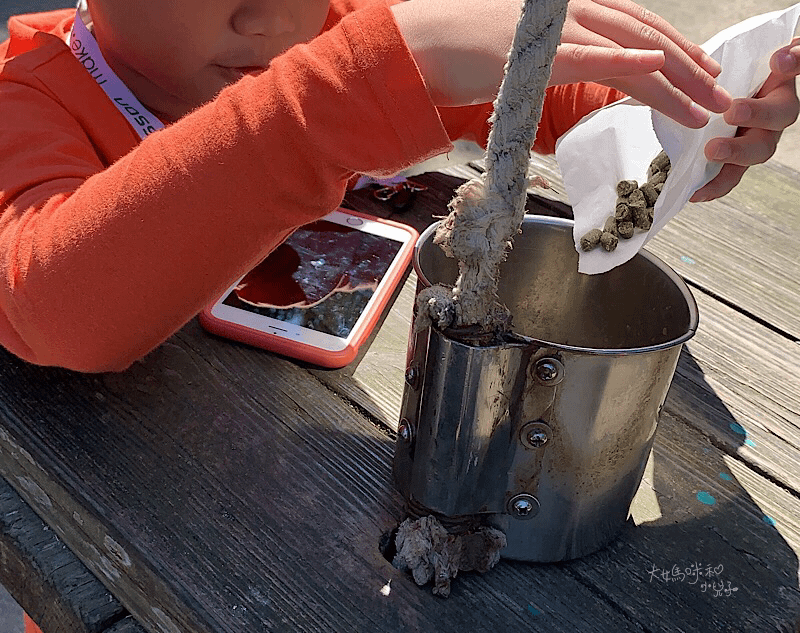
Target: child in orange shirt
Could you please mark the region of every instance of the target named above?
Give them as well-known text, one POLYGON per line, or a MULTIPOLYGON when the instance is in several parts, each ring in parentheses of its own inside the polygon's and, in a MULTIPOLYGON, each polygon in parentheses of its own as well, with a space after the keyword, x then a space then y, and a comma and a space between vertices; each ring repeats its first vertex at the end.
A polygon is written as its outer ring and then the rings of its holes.
MULTIPOLYGON (((59 11, 10 19, 10 38, 0 48, 0 344, 30 362, 90 371, 121 370, 162 342, 297 228, 337 207, 354 174, 386 176, 449 149, 456 137, 485 142, 490 102, 499 84, 521 5, 513 0, 413 0, 409 2, 350 0, 91 0, 79 11, 59 11)), ((571 0, 535 150, 552 152, 555 140, 587 112, 629 94, 691 127, 704 126, 710 109, 743 128, 739 138, 710 141, 705 153, 729 163, 697 196, 711 198, 725 193, 738 181, 745 166, 768 159, 781 132, 799 113, 794 85, 800 58, 797 42, 773 55, 773 74, 757 98, 734 101, 713 82, 720 67, 662 20, 627 0, 571 0)))

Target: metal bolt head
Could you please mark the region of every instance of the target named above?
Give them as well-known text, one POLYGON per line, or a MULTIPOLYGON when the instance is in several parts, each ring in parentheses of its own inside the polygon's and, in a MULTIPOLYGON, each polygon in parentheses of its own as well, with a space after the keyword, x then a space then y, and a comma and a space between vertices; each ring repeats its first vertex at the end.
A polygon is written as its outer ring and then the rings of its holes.
POLYGON ((563 379, 564 373, 564 366, 558 359, 550 357, 544 357, 537 361, 534 368, 534 374, 537 380, 544 385, 553 386, 560 383, 563 379))
POLYGON ((419 369, 413 365, 408 367, 405 373, 405 381, 410 387, 414 389, 418 386, 419 376, 419 369))
POLYGON ((412 439, 412 432, 411 427, 408 421, 404 417, 400 422, 398 426, 398 435, 400 439, 407 443, 410 443, 412 439))
POLYGON ((533 505, 527 500, 523 499, 519 499, 514 502, 513 508, 516 514, 523 517, 529 514, 533 511, 533 505))
POLYGON ((525 447, 529 449, 539 449, 549 442, 552 436, 552 430, 546 423, 541 420, 526 423, 520 430, 520 440, 525 447))
POLYGON ((544 446, 547 442, 549 438, 546 432, 542 429, 536 429, 529 432, 527 436, 528 442, 532 447, 537 448, 544 446))
POLYGON ((524 493, 513 496, 509 501, 507 506, 509 513, 516 518, 524 520, 530 519, 538 514, 540 507, 538 500, 532 495, 524 493))

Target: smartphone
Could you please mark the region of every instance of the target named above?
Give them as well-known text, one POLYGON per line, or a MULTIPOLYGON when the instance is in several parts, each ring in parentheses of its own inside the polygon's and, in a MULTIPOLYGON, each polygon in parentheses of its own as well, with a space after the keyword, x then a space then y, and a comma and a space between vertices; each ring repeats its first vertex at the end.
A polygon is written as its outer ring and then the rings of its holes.
POLYGON ((229 287, 222 297, 200 313, 200 324, 212 333, 328 368, 341 368, 352 361, 378 321, 384 308, 409 267, 418 232, 408 226, 338 208, 322 219, 300 227, 259 265, 229 287))

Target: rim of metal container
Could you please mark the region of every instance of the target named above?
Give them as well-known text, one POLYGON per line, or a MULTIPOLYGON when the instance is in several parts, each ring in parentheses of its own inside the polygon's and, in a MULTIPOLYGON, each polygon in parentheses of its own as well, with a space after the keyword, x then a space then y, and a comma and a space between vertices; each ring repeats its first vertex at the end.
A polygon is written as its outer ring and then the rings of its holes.
MULTIPOLYGON (((664 350, 681 344, 692 338, 696 332, 699 321, 699 314, 696 301, 683 279, 668 265, 662 260, 643 248, 634 257, 643 257, 656 266, 673 281, 685 299, 689 310, 689 327, 683 335, 669 341, 650 346, 627 348, 600 348, 573 346, 514 333, 519 338, 541 346, 551 347, 562 350, 588 354, 605 355, 623 355, 644 353, 664 350)), ((425 243, 443 219, 430 225, 420 236, 415 245, 413 257, 413 266, 418 278, 424 286, 430 287, 431 283, 420 270, 419 261, 419 252, 423 243, 425 243)), ((525 214, 523 222, 529 220, 539 224, 548 224, 572 229, 575 221, 567 219, 533 214, 525 214)))

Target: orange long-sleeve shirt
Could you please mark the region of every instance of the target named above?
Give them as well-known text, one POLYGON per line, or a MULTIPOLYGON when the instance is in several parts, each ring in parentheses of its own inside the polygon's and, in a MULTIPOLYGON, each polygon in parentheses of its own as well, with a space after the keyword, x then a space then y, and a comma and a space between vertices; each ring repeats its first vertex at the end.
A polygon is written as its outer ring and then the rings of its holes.
MULTIPOLYGON (((334 0, 324 32, 309 43, 290 48, 257 77, 247 76, 206 105, 142 141, 63 42, 72 24, 74 11, 58 11, 10 19, 10 39, 0 46, 0 344, 30 362, 88 371, 121 370, 161 343, 267 254, 295 228, 336 209, 353 174, 388 175, 451 148, 450 139, 469 138, 485 144, 490 106, 435 109, 386 3, 369 0, 334 0)), ((550 88, 535 150, 552 153, 556 139, 585 114, 622 96, 593 83, 550 88)))

